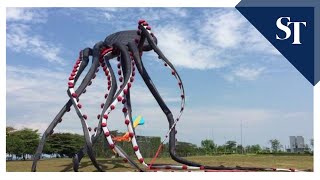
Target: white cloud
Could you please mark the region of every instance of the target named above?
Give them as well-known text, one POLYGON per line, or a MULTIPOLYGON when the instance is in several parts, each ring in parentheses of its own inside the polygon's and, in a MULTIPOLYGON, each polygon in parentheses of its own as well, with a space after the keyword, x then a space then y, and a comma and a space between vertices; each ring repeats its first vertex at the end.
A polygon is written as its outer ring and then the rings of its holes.
POLYGON ((43 23, 47 21, 47 15, 46 11, 41 10, 37 9, 27 8, 15 8, 11 7, 6 9, 6 18, 7 22, 24 22, 39 23, 43 23))
POLYGON ((33 24, 43 23, 46 22, 47 16, 45 12, 38 9, 26 8, 7 8, 7 47, 13 51, 17 53, 25 53, 29 55, 36 56, 40 57, 49 62, 54 63, 58 63, 64 65, 62 56, 60 56, 61 52, 61 48, 57 45, 52 43, 47 40, 42 36, 38 34, 36 36, 33 32, 33 24))
POLYGON ((246 51, 250 51, 253 52, 255 51, 267 54, 271 56, 276 55, 281 55, 279 51, 274 47, 271 44, 258 30, 254 28, 249 28, 251 29, 247 31, 246 36, 246 51))
MULTIPOLYGON (((246 60, 241 58, 247 57, 252 54, 268 56, 272 56, 280 54, 270 44, 240 13, 235 10, 227 9, 205 9, 201 11, 197 9, 193 11, 187 8, 98 8, 93 10, 98 12, 94 14, 89 11, 81 12, 92 23, 96 22, 92 19, 101 19, 101 14, 105 15, 104 19, 117 17, 118 19, 116 23, 108 21, 105 22, 120 30, 136 28, 132 26, 135 22, 131 23, 133 19, 138 19, 142 18, 147 20, 152 27, 155 34, 158 39, 158 45, 167 57, 172 61, 175 66, 186 68, 199 70, 218 69, 222 69, 227 75, 222 76, 229 76, 232 72, 234 76, 238 76, 240 80, 256 79, 262 74, 262 70, 257 71, 255 78, 250 78, 235 72, 234 68, 248 64, 246 60), (195 17, 193 13, 199 13, 195 17)), ((264 65, 262 61, 255 61, 262 66, 264 65)))
POLYGON ((105 11, 112 12, 116 12, 120 10, 120 9, 124 9, 125 8, 111 7, 100 7, 99 9, 99 7, 95 9, 105 11))
POLYGON ((156 35, 158 39, 158 45, 169 59, 170 59, 175 66, 177 66, 194 69, 206 69, 219 68, 225 66, 228 62, 217 59, 217 52, 211 48, 194 39, 192 39, 190 34, 184 29, 180 28, 176 26, 164 26, 162 27, 155 27, 156 35))
POLYGON ((205 22, 202 28, 201 29, 202 31, 205 35, 204 36, 208 37, 211 42, 212 45, 223 48, 227 48, 234 47, 238 45, 242 39, 242 37, 245 35, 239 30, 244 27, 244 23, 245 23, 244 19, 239 16, 235 11, 219 11, 216 13, 212 13, 214 14, 207 15, 205 22))
POLYGON ((9 24, 7 27, 8 31, 7 32, 7 47, 11 49, 12 51, 20 53, 26 53, 30 55, 41 57, 49 62, 54 62, 63 65, 63 59, 64 58, 60 57, 61 52, 60 48, 53 44, 43 39, 43 37, 39 35, 31 35, 30 30, 31 32, 31 28, 27 25, 13 23, 15 24, 9 24))
POLYGON ((54 71, 50 69, 35 69, 24 66, 19 66, 15 67, 13 66, 7 65, 7 95, 15 99, 15 102, 8 102, 14 104, 19 103, 23 104, 28 103, 44 103, 58 101, 64 98, 58 93, 64 93, 65 95, 67 85, 67 81, 68 73, 54 71))
POLYGON ((233 70, 230 74, 226 75, 225 76, 225 77, 227 80, 232 82, 233 81, 236 79, 239 80, 255 80, 264 73, 265 69, 264 67, 253 68, 245 67, 241 67, 233 70))
POLYGON ((260 55, 269 56, 279 55, 278 51, 252 26, 245 19, 241 14, 234 10, 217 9, 213 11, 203 11, 204 15, 203 18, 194 19, 189 17, 189 24, 183 23, 179 20, 175 22, 174 26, 170 25, 159 25, 154 28, 154 32, 158 39, 158 45, 167 57, 172 61, 174 65, 186 68, 202 70, 213 69, 222 69, 223 75, 227 80, 232 81, 236 78, 239 80, 255 80, 266 71, 265 62, 259 59, 255 63, 255 68, 246 65, 251 64, 248 60, 244 59, 253 54, 260 55), (194 23, 194 27, 189 25, 194 23))
POLYGON ((274 55, 279 55, 278 51, 249 23, 240 13, 235 10, 220 9, 216 11, 206 11, 206 18, 203 23, 203 27, 200 29, 203 34, 203 38, 208 38, 212 46, 218 47, 225 51, 228 51, 228 49, 234 50, 235 49, 241 53, 256 53, 274 55))
POLYGON ((263 69, 265 68, 261 67, 256 69, 245 68, 241 68, 237 69, 234 73, 235 73, 235 76, 248 80, 253 80, 257 79, 257 77, 265 70, 263 69))
MULTIPOLYGON (((150 8, 146 7, 142 8, 134 7, 120 7, 114 8, 109 7, 107 8, 86 8, 80 10, 76 8, 72 8, 67 12, 62 11, 62 13, 67 14, 76 14, 74 20, 83 22, 85 20, 89 24, 101 25, 102 24, 112 25, 112 30, 118 30, 135 29, 137 25, 138 19, 144 19, 151 23, 152 26, 156 24, 152 22, 167 22, 172 20, 176 20, 178 18, 186 18, 188 14, 187 9, 181 8, 172 8, 174 7, 166 8, 150 8), (117 21, 111 21, 115 19, 117 21)), ((99 28, 98 26, 93 30, 98 31, 106 31, 106 28, 99 28)))
POLYGON ((171 7, 169 8, 165 8, 163 15, 164 14, 169 14, 170 16, 181 17, 186 17, 188 13, 187 9, 183 8, 171 7))
MULTIPOLYGON (((260 143, 267 140, 271 137, 276 137, 285 142, 288 135, 298 133, 307 136, 312 136, 312 121, 305 121, 312 118, 312 113, 308 112, 294 112, 255 107, 231 107, 217 106, 213 104, 204 106, 192 106, 190 99, 186 105, 184 113, 180 121, 177 126, 178 130, 178 139, 182 141, 189 141, 197 143, 206 138, 211 138, 212 132, 217 143, 222 144, 224 136, 229 140, 237 136, 239 141, 239 134, 240 120, 244 120, 244 131, 248 143, 260 143), (293 127, 303 127, 298 130, 293 127), (251 141, 249 137, 255 137, 251 141), (287 126, 292 128, 282 128, 287 126), (307 135, 305 132, 311 132, 307 135)), ((34 69, 23 66, 14 67, 9 65, 7 67, 7 125, 19 128, 26 127, 37 129, 42 133, 53 119, 60 109, 68 99, 66 92, 67 86, 68 68, 58 71, 50 69, 34 69)), ((168 129, 167 119, 145 85, 139 81, 135 81, 132 90, 132 103, 134 115, 142 115, 146 121, 145 125, 136 129, 138 134, 158 136, 163 137, 168 129)), ((96 115, 101 112, 100 103, 104 101, 103 97, 106 90, 106 80, 101 70, 90 87, 87 88, 87 93, 80 97, 80 101, 83 105, 83 112, 89 116, 88 125, 94 128, 97 124, 96 115)), ((54 132, 65 132, 82 133, 81 125, 77 116, 72 107, 72 111, 63 117, 63 121, 54 132)), ((161 93, 175 117, 179 111, 180 98, 176 98, 176 94, 169 89, 165 88, 158 88, 159 92, 161 93)), ((125 131, 124 119, 121 110, 121 105, 118 105, 115 111, 111 113, 109 124, 111 129, 117 129, 121 131, 125 131)), ((194 94, 189 98, 194 99, 198 95, 194 94)))
POLYGON ((110 20, 114 18, 114 17, 111 13, 105 12, 104 11, 104 15, 107 20, 110 20))
MULTIPOLYGON (((20 127, 39 128, 42 133, 58 112, 67 101, 68 97, 66 92, 67 88, 67 80, 70 69, 66 68, 60 71, 50 69, 40 68, 35 69, 24 66, 18 66, 18 67, 7 65, 7 93, 7 125, 12 125, 16 127, 20 127)), ((104 96, 106 92, 106 79, 101 70, 97 75, 91 86, 87 87, 87 92, 81 96, 80 101, 83 105, 83 111, 90 118, 89 125, 93 127, 97 125, 96 117, 101 111, 100 104, 105 101, 104 96)), ((134 114, 141 114, 145 112, 145 108, 155 107, 159 109, 157 104, 154 98, 144 84, 140 82, 134 82, 131 94, 134 114)), ((81 130, 79 120, 73 109, 71 112, 66 114, 63 119, 63 123, 59 126, 58 131, 69 131, 81 133, 81 130)), ((116 129, 125 129, 123 115, 121 111, 122 105, 119 104, 116 108, 118 110, 110 115, 114 119, 110 125, 116 129)), ((171 89, 159 88, 159 91, 162 95, 165 101, 169 104, 176 103, 180 103, 180 99, 170 93, 171 89)), ((79 82, 80 84, 82 77, 85 75, 81 75, 79 82)))
MULTIPOLYGON (((124 17, 127 18, 131 18, 133 17, 142 18, 148 21, 148 22, 157 21, 165 21, 172 20, 178 18, 183 18, 187 16, 187 10, 183 8, 175 8, 171 7, 169 8, 131 8, 130 10, 132 11, 126 11, 129 12, 126 17, 125 15, 124 17)), ((129 10, 128 9, 124 9, 127 10, 129 10)))

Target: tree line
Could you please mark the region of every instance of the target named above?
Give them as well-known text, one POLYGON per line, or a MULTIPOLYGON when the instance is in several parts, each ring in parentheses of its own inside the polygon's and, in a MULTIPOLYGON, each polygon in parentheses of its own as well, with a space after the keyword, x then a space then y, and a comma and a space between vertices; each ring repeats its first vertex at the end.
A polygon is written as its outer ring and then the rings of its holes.
MULTIPOLYGON (((14 155, 18 159, 22 159, 24 160, 32 157, 35 152, 37 147, 40 140, 40 135, 37 130, 26 128, 21 129, 17 130, 12 127, 6 127, 6 152, 12 160, 14 155)), ((61 157, 71 157, 82 147, 84 143, 83 136, 78 134, 64 133, 54 133, 48 138, 44 147, 43 152, 44 154, 55 155, 61 157)))
MULTIPOLYGON (((259 144, 243 146, 235 141, 226 141, 226 143, 222 145, 215 144, 213 140, 206 139, 201 141, 201 146, 199 147, 194 144, 186 142, 176 142, 176 153, 180 156, 212 155, 221 154, 244 154, 248 153, 252 154, 267 153, 283 153, 283 147, 280 142, 278 139, 272 139, 269 141, 270 147, 266 147, 262 148, 259 144)), ((36 130, 26 128, 18 130, 11 127, 6 127, 6 152, 9 157, 13 158, 13 156, 19 159, 24 159, 32 158, 32 156, 35 152, 40 140, 40 133, 36 130)), ((73 157, 85 144, 83 135, 68 133, 54 133, 48 137, 43 150, 43 153, 50 157, 73 157)), ((153 157, 155 154, 161 142, 161 138, 157 137, 137 136, 137 140, 143 156, 146 157, 153 157)), ((99 137, 93 147, 96 157, 109 157, 114 156, 114 152, 110 150, 109 146, 103 135, 99 137)), ((118 145, 130 155, 134 155, 134 152, 131 143, 125 142, 117 142, 118 145)), ((164 157, 169 156, 169 146, 167 142, 163 147, 159 156, 164 157)), ((117 131, 111 131, 111 136, 118 136, 124 134, 117 131)))

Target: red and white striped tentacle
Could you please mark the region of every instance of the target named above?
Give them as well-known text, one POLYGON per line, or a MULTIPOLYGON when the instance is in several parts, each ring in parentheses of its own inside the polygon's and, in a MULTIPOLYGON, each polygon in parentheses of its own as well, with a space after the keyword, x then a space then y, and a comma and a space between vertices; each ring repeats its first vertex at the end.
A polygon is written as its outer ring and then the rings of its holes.
MULTIPOLYGON (((104 98, 105 100, 108 96, 111 86, 111 77, 109 72, 110 72, 109 68, 106 65, 104 61, 105 56, 108 56, 111 52, 112 54, 112 48, 104 48, 106 49, 102 49, 101 52, 99 60, 99 63, 103 70, 105 75, 107 78, 107 82, 108 86, 106 94, 105 93, 104 98)), ((97 135, 97 127, 95 127, 93 136, 96 137, 97 135)), ((105 104, 103 103, 102 102, 100 106, 101 108, 102 109, 103 109, 105 104)), ((99 113, 97 116, 98 121, 99 120, 100 120, 101 115, 99 113)), ((98 68, 96 72, 98 72, 99 69, 98 68)))
MULTIPOLYGON (((117 148, 116 148, 115 144, 112 139, 106 122, 108 118, 109 113, 115 108, 115 103, 113 102, 106 110, 107 113, 103 112, 100 113, 104 115, 101 118, 99 114, 97 118, 99 119, 102 118, 102 124, 101 122, 102 129, 104 133, 105 137, 108 142, 110 148, 112 149, 119 155, 123 158, 125 162, 129 162, 124 154, 117 148)), ((110 69, 104 64, 106 63, 102 61, 100 61, 101 65, 102 66, 106 76, 107 76, 108 80, 108 93, 106 94, 105 95, 105 99, 107 98, 110 90, 112 85, 112 79, 110 73, 110 69)), ((101 106, 102 110, 103 109, 105 104, 102 103, 101 106)), ((112 49, 110 49, 110 54, 112 51, 112 49)), ((132 165, 134 164, 129 163, 132 165)), ((103 52, 102 54, 104 54, 103 52)), ((105 55, 107 55, 106 53, 105 55)), ((103 57, 102 59, 104 59, 103 57)), ((106 59, 105 61, 107 61, 106 59)))
MULTIPOLYGON (((122 96, 118 96, 117 99, 119 102, 121 101, 123 105, 123 107, 122 111, 124 114, 125 119, 125 123, 127 126, 128 132, 131 139, 132 146, 136 156, 139 162, 144 165, 147 166, 147 165, 144 161, 144 159, 141 153, 140 152, 138 144, 136 140, 136 137, 134 133, 134 129, 133 127, 132 120, 129 115, 128 110, 127 100, 126 95, 129 89, 131 88, 134 81, 135 71, 135 63, 133 59, 132 53, 130 51, 130 57, 132 65, 129 80, 131 82, 128 82, 127 87, 127 88, 129 88, 124 90, 124 94, 122 96)), ((121 63, 119 63, 118 66, 118 72, 121 72, 118 74, 123 74, 122 68, 121 67, 121 63)), ((122 82, 123 80, 123 76, 119 77, 119 81, 122 82)))
MULTIPOLYGON (((111 137, 110 132, 108 128, 107 123, 108 116, 113 109, 114 109, 117 102, 116 100, 106 109, 106 113, 104 112, 102 112, 103 116, 101 118, 99 114, 98 117, 98 119, 102 118, 102 124, 101 122, 102 129, 104 133, 105 137, 108 142, 110 148, 117 152, 117 154, 121 156, 124 160, 125 162, 129 162, 125 156, 120 150, 115 147, 115 144, 111 137)), ((107 98, 110 90, 112 85, 112 80, 110 75, 110 71, 107 66, 106 67, 103 61, 100 61, 101 65, 102 66, 106 76, 107 76, 108 80, 108 93, 106 94, 105 95, 105 99, 107 98)), ((106 104, 101 104, 101 108, 105 108, 103 106, 106 104)), ((113 52, 111 48, 109 52, 113 52)), ((104 54, 103 52, 102 54, 104 54)), ((107 55, 106 53, 105 55, 107 55)), ((119 58, 118 59, 119 61, 119 58)))
POLYGON ((303 172, 305 171, 298 170, 291 168, 287 169, 281 168, 272 168, 270 169, 266 169, 270 171, 283 172, 303 172))
POLYGON ((170 170, 168 169, 177 170, 204 170, 204 169, 203 165, 202 167, 189 166, 185 165, 157 165, 155 166, 151 166, 150 169, 165 169, 170 170))
MULTIPOLYGON (((162 142, 163 144, 168 137, 173 128, 174 128, 181 117, 184 110, 185 104, 185 94, 183 85, 182 81, 178 75, 177 76, 177 72, 164 61, 164 66, 170 69, 171 74, 177 79, 178 83, 177 83, 179 87, 181 95, 180 94, 181 100, 181 106, 179 114, 175 120, 173 125, 170 128, 166 134, 164 139, 162 142)), ((151 33, 151 28, 148 23, 144 20, 139 20, 138 25, 142 25, 148 32, 152 37, 153 35, 152 31, 151 33)), ((141 35, 141 31, 142 30, 138 29, 137 34, 140 35, 141 35)), ((139 42, 138 40, 138 42, 136 41, 138 44, 139 42)), ((140 29, 140 26, 138 26, 139 27, 140 29)), ((160 56, 159 58, 161 59, 160 56)))
MULTIPOLYGON (((105 137, 108 142, 110 148, 113 149, 114 149, 115 145, 111 137, 110 132, 107 126, 107 122, 108 116, 111 111, 115 109, 115 100, 106 110, 102 117, 101 118, 99 114, 97 118, 99 119, 102 118, 102 122, 101 123, 102 129, 104 133, 105 137)), ((100 65, 102 66, 104 72, 107 77, 108 81, 108 93, 105 94, 105 100, 108 96, 109 91, 111 88, 112 84, 112 80, 110 74, 110 72, 108 68, 103 60, 104 59, 103 57, 100 61, 100 65)), ((108 52, 104 54, 106 55, 112 52, 112 49, 108 49, 105 51, 109 51, 108 52)), ((101 106, 102 110, 104 107, 104 103, 102 103, 101 106)))
MULTIPOLYGON (((83 61, 83 53, 81 50, 79 59, 77 59, 77 60, 70 75, 68 83, 68 90, 70 93, 72 97, 72 101, 77 112, 78 111, 81 115, 84 120, 88 120, 87 119, 87 115, 83 114, 81 110, 82 106, 79 102, 79 100, 78 96, 75 92, 74 85, 75 87, 74 81, 77 74, 79 70, 80 66, 83 61)), ((88 131, 88 134, 90 134, 90 133, 87 122, 85 121, 85 125, 88 131)), ((90 140, 91 142, 91 139, 90 140)))
MULTIPOLYGON (((117 149, 115 149, 115 145, 110 134, 110 132, 107 126, 107 119, 109 118, 109 114, 110 114, 112 110, 114 110, 118 101, 116 98, 107 109, 106 111, 102 117, 102 124, 101 122, 102 129, 111 149, 114 149, 119 155, 123 154, 120 152, 119 153, 117 149)), ((124 88, 122 92, 121 91, 119 96, 123 97, 123 95, 127 93, 128 85, 128 83, 126 83, 124 88)), ((120 60, 120 56, 119 55, 118 60, 120 60)), ((121 75, 120 73, 118 70, 118 74, 121 75)), ((111 83, 109 87, 108 85, 108 88, 111 87, 111 83)), ((120 87, 121 88, 123 85, 120 86, 120 87)), ((125 158, 124 156, 123 158, 125 158)))

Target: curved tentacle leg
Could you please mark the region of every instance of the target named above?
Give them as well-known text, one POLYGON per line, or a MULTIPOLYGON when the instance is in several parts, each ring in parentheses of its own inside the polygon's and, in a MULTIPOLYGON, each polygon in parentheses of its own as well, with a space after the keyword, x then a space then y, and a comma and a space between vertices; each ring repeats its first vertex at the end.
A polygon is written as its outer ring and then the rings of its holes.
MULTIPOLYGON (((134 60, 139 73, 141 74, 141 76, 152 94, 154 96, 160 107, 167 117, 167 118, 169 122, 169 128, 171 128, 174 123, 173 116, 170 110, 165 103, 161 97, 158 91, 154 85, 148 73, 144 67, 142 62, 140 58, 139 51, 137 47, 131 43, 129 45, 130 50, 134 53, 133 54, 134 60)), ((169 143, 170 155, 172 152, 172 150, 175 154, 174 150, 175 146, 175 131, 171 131, 170 134, 169 143)), ((174 166, 161 165, 157 165, 155 163, 152 167, 162 168, 160 167, 163 166, 163 168, 174 168, 174 166)), ((194 163, 194 164, 187 164, 190 166, 195 166, 198 168, 193 168, 189 167, 189 169, 200 169, 201 165, 199 164, 194 163)), ((179 169, 184 169, 187 167, 183 166, 177 166, 179 165, 175 166, 179 169)), ((180 159, 177 160, 175 156, 171 157, 176 161, 179 162, 180 159)), ((184 162, 181 164, 186 164, 190 162, 189 161, 188 162, 184 162)), ((194 162, 191 162, 189 163, 193 163, 194 162)), ((174 127, 173 130, 175 130, 174 127)))
MULTIPOLYGON (((61 120, 64 114, 69 111, 72 104, 71 100, 69 99, 68 101, 62 108, 51 123, 50 124, 43 134, 38 146, 35 154, 34 157, 32 166, 31 171, 34 172, 36 171, 37 163, 41 156, 46 139, 49 135, 53 133, 53 130, 61 120)), ((78 72, 79 76, 77 77, 76 75, 74 82, 74 84, 68 84, 69 87, 73 87, 76 82, 77 82, 78 78, 85 68, 87 65, 89 61, 89 56, 92 55, 92 51, 90 48, 86 48, 80 52, 80 57, 78 58, 82 60, 82 62, 78 70, 78 72)), ((84 84, 86 84, 84 80, 83 81, 76 91, 76 93, 80 96, 84 91, 87 85, 84 84)), ((90 78, 87 73, 86 79, 90 78)), ((91 67, 92 70, 95 67, 91 67)))
POLYGON ((125 111, 124 112, 125 119, 125 123, 127 126, 128 131, 131 143, 134 151, 137 158, 140 163, 147 167, 148 166, 145 162, 143 157, 141 153, 140 154, 139 146, 136 139, 135 133, 135 129, 133 128, 132 119, 132 111, 130 99, 130 90, 128 90, 128 92, 125 96, 123 100, 125 100, 124 107, 125 111))
MULTIPOLYGON (((115 93, 117 88, 117 84, 115 76, 111 66, 109 62, 109 59, 105 59, 105 63, 106 64, 102 63, 101 64, 105 73, 110 81, 108 83, 108 88, 110 91, 106 97, 107 97, 106 103, 103 105, 103 109, 101 115, 98 116, 100 120, 98 126, 98 130, 92 138, 92 143, 96 143, 95 142, 97 138, 97 134, 101 134, 98 132, 101 128, 101 119, 104 115, 105 111, 110 107, 111 103, 117 99, 119 101, 118 97, 121 97, 120 94, 122 92, 123 88, 122 88, 117 92, 117 96, 115 96, 115 93), (105 68, 105 64, 108 65, 105 68)), ((75 171, 78 171, 79 164, 86 152, 86 148, 84 146, 75 156, 73 162, 73 167, 75 171)), ((119 146, 115 146, 116 152, 133 166, 141 171, 142 171, 136 163, 132 160, 129 157, 119 146)), ((125 68, 125 61, 122 60, 122 65, 123 63, 125 68)), ((119 63, 117 67, 121 67, 121 63, 119 63)), ((127 72, 127 68, 122 71, 127 72)), ((126 75, 132 73, 128 73, 123 75, 126 77, 126 75)), ((128 79, 131 81, 132 77, 128 79)), ((126 81, 127 77, 123 80, 126 81)), ((103 126, 105 125, 104 123, 103 126)))
MULTIPOLYGON (((141 60, 141 57, 136 54, 138 50, 133 47, 132 51, 135 51, 134 55, 137 68, 142 77, 146 84, 158 103, 162 110, 165 114, 167 117, 169 124, 169 152, 173 160, 174 160, 180 163, 185 164, 192 166, 201 167, 201 165, 181 158, 177 156, 176 155, 175 150, 176 144, 176 140, 175 133, 176 135, 175 125, 179 119, 178 117, 176 121, 175 122, 172 113, 163 100, 154 85, 146 70, 145 69, 141 60)), ((167 65, 172 68, 172 74, 174 74, 179 80, 180 86, 182 90, 182 91, 184 95, 184 91, 183 87, 182 82, 180 79, 180 77, 173 66, 163 54, 154 42, 149 32, 142 23, 138 26, 142 33, 141 34, 141 40, 145 37, 154 50, 159 56, 160 58, 164 60, 167 65)), ((183 105, 180 112, 180 116, 183 109, 183 105)), ((166 137, 167 139, 168 135, 167 133, 166 137)), ((181 98, 184 99, 184 96, 181 98)), ((183 103, 184 105, 184 100, 183 103)))
POLYGON ((181 93, 181 105, 180 112, 173 124, 169 129, 167 133, 163 142, 166 140, 170 133, 176 125, 182 115, 184 109, 185 103, 185 92, 183 84, 181 79, 178 73, 175 68, 171 63, 163 54, 156 44, 156 39, 151 31, 151 27, 148 24, 148 23, 143 20, 138 22, 139 26, 138 26, 141 37, 138 45, 138 49, 140 54, 140 60, 141 58, 141 49, 139 49, 139 46, 145 42, 143 42, 146 38, 149 44, 156 53, 158 54, 159 58, 160 59, 164 61, 164 65, 170 69, 172 75, 177 79, 178 83, 181 93))
MULTIPOLYGON (((101 124, 105 137, 109 144, 109 147, 114 150, 122 157, 127 160, 130 164, 136 168, 141 171, 143 171, 121 148, 114 144, 114 143, 110 135, 110 132, 107 126, 107 120, 112 110, 114 110, 116 105, 119 100, 119 97, 123 97, 125 93, 126 95, 128 91, 128 90, 131 86, 129 82, 131 73, 131 63, 127 49, 127 48, 119 43, 114 43, 113 47, 119 50, 121 58, 120 57, 121 63, 122 65, 125 69, 123 73, 123 83, 120 87, 119 91, 118 91, 113 99, 113 100, 109 107, 105 106, 101 115, 101 124)), ((118 71, 118 74, 121 75, 123 71, 118 71)))
MULTIPOLYGON (((122 97, 124 101, 124 111, 123 111, 125 118, 125 123, 127 126, 128 131, 131 143, 134 151, 137 158, 140 163, 147 167, 148 166, 144 161, 144 159, 140 151, 139 146, 136 139, 135 130, 133 126, 132 113, 131 102, 130 95, 130 91, 129 88, 127 94, 123 97, 122 97)), ((134 81, 135 71, 135 63, 132 55, 133 55, 131 51, 130 53, 130 57, 132 65, 132 71, 130 79, 130 84, 131 86, 134 81)), ((130 47, 130 42, 129 45, 130 47)))
MULTIPOLYGON (((106 100, 103 106, 103 110, 104 109, 110 106, 115 97, 114 98, 117 88, 117 83, 115 77, 114 72, 111 65, 109 61, 110 60, 115 57, 116 57, 115 53, 111 50, 113 50, 113 48, 108 48, 103 51, 101 55, 102 55, 102 58, 100 60, 100 66, 102 67, 105 74, 106 77, 107 75, 108 85, 108 92, 104 97, 106 100)), ((101 126, 101 120, 102 112, 97 118, 99 119, 99 123, 97 129, 97 130, 93 137, 93 140, 95 143, 98 137, 97 135, 99 135, 103 133, 101 126)))
MULTIPOLYGON (((185 164, 189 166, 193 166, 198 167, 202 169, 208 167, 205 167, 200 164, 193 162, 187 160, 177 156, 175 152, 176 143, 175 130, 175 126, 176 122, 180 119, 178 119, 175 122, 173 116, 170 110, 167 106, 154 86, 151 79, 150 78, 144 67, 142 62, 139 56, 135 56, 137 67, 145 82, 151 92, 157 101, 159 105, 167 117, 169 124, 169 152, 172 159, 180 163, 185 164)), ((169 61, 163 54, 159 48, 157 46, 152 40, 151 36, 147 30, 143 25, 139 25, 139 29, 141 29, 142 33, 142 37, 145 36, 149 43, 157 54, 158 54, 161 59, 165 61, 167 65, 169 65, 175 74, 180 78, 172 64, 169 61)), ((166 137, 167 139, 167 134, 166 137)), ((219 168, 221 167, 216 167, 219 168)))
MULTIPOLYGON (((106 101, 103 107, 104 107, 105 110, 107 106, 108 108, 114 99, 114 96, 116 92, 117 88, 117 84, 115 76, 111 65, 109 61, 112 57, 111 55, 112 51, 111 47, 110 49, 106 49, 106 52, 103 52, 104 57, 100 60, 100 64, 103 69, 108 80, 108 88, 109 92, 108 93, 106 97, 105 95, 106 101)), ((85 145, 82 149, 80 149, 78 153, 74 155, 73 162, 73 167, 74 171, 78 171, 80 161, 83 158, 87 151, 87 150, 85 145)), ((100 119, 101 115, 98 115, 99 122, 97 128, 95 129, 95 133, 92 137, 92 144, 95 144, 98 138, 102 131, 101 128, 101 121, 100 119)))
MULTIPOLYGON (((165 103, 161 97, 160 94, 154 85, 149 75, 145 69, 142 62, 140 58, 139 51, 138 49, 134 44, 130 43, 129 46, 130 49, 133 53, 134 60, 139 73, 140 73, 142 78, 152 94, 154 96, 160 107, 167 117, 167 118, 169 122, 169 128, 171 128, 174 123, 173 116, 170 110, 165 103)), ((171 148, 171 149, 175 147, 175 134, 173 134, 173 139, 174 141, 172 143, 172 139, 171 135, 170 138, 171 142, 169 144, 169 148, 171 148)), ((174 133, 176 132, 172 131, 170 131, 174 133)), ((172 134, 171 132, 170 135, 172 134)))
MULTIPOLYGON (((187 167, 189 166, 195 167, 199 167, 201 169, 228 170, 245 170, 262 171, 266 169, 264 168, 248 167, 235 167, 213 166, 206 166, 187 160, 176 155, 175 150, 176 145, 175 144, 176 142, 175 133, 176 135, 175 126, 179 119, 178 117, 175 122, 172 115, 172 114, 168 107, 167 107, 157 91, 154 86, 149 76, 148 76, 142 63, 140 59, 140 64, 138 61, 136 62, 137 66, 138 70, 142 70, 141 72, 148 78, 143 78, 145 81, 149 89, 151 88, 152 89, 152 93, 156 99, 161 108, 166 115, 169 122, 169 152, 172 159, 178 162, 183 164, 188 165, 188 166, 183 168, 190 168, 192 167, 187 167), (141 68, 138 67, 139 65, 141 68)), ((165 57, 161 51, 153 41, 151 35, 149 34, 147 30, 144 26, 141 25, 139 26, 142 32, 142 35, 146 36, 146 38, 154 50, 159 56, 159 58, 163 60, 172 70, 172 74, 181 82, 180 78, 175 69, 168 59, 165 57)), ((135 58, 139 59, 141 57, 136 57, 137 55, 136 54, 135 58)), ((180 112, 184 109, 182 108, 180 112)))
MULTIPOLYGON (((123 111, 125 119, 125 123, 127 126, 128 131, 131 143, 136 156, 139 162, 145 166, 147 166, 147 165, 144 161, 144 159, 141 154, 139 148, 138 144, 136 140, 135 133, 132 122, 132 113, 130 97, 130 89, 134 80, 135 71, 134 62, 131 53, 130 54, 129 65, 131 65, 130 67, 126 67, 125 63, 122 67, 120 63, 119 65, 118 63, 118 67, 122 74, 126 73, 128 77, 128 73, 130 78, 129 77, 130 82, 126 83, 128 87, 126 92, 122 96, 118 96, 117 99, 118 101, 122 101, 123 107, 122 111, 123 111)), ((122 77, 120 77, 119 80, 122 81, 122 77)))
MULTIPOLYGON (((77 113, 80 119, 82 126, 83 129, 86 146, 87 153, 94 166, 100 171, 103 171, 98 164, 94 155, 92 144, 91 136, 89 131, 88 126, 86 122, 87 116, 82 114, 81 110, 82 105, 78 103, 77 99, 78 95, 75 92, 73 88, 69 88, 68 90, 68 94, 77 113)), ((92 66, 96 67, 94 68, 90 80, 94 77, 96 70, 99 67, 100 51, 103 46, 103 42, 98 42, 100 43, 95 44, 92 54, 93 54, 92 62, 92 66)), ((89 70, 88 74, 92 73, 89 70)), ((75 161, 75 159, 72 160, 75 161)), ((88 84, 90 83, 89 81, 88 84)))

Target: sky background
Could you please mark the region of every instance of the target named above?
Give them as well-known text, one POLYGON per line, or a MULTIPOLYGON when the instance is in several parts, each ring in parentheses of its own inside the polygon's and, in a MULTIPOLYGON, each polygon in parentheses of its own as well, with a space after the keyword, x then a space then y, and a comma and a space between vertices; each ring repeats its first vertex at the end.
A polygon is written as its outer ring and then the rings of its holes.
MULTIPOLYGON (((105 39, 108 35, 121 30, 136 30, 138 19, 147 19, 158 40, 158 46, 177 69, 185 86, 186 104, 184 113, 177 126, 179 141, 187 141, 199 145, 202 139, 213 139, 218 144, 222 144, 227 140, 235 140, 240 143, 240 124, 243 123, 243 145, 258 144, 269 147, 268 140, 276 138, 284 145, 289 145, 289 135, 303 135, 307 144, 313 136, 313 87, 266 39, 234 8, 36 8, 7 8, 7 92, 7 125, 18 128, 27 127, 37 129, 42 133, 69 98, 66 93, 68 78, 80 50, 86 47, 92 47, 97 42, 105 39)), ((142 115, 145 119, 145 125, 138 127, 137 134, 163 137, 168 129, 167 119, 138 74, 132 88, 133 115, 142 115)), ((180 103, 180 92, 175 79, 153 52, 148 52, 143 54, 143 61, 153 81, 175 116, 179 114, 180 103)), ((105 78, 101 70, 97 77, 80 100, 84 106, 83 110, 89 117, 88 122, 92 128, 98 123, 96 117, 101 111, 100 107, 107 86, 105 78)), ((82 133, 81 123, 73 109, 63 117, 63 122, 56 127, 55 132, 65 132, 82 133)), ((109 125, 111 129, 125 131, 124 117, 118 107, 110 116, 109 125)))

